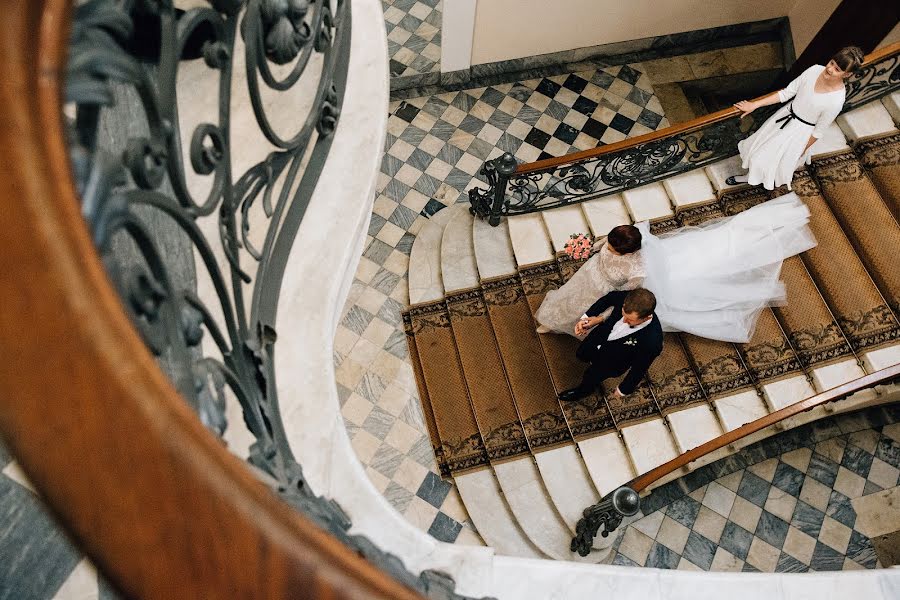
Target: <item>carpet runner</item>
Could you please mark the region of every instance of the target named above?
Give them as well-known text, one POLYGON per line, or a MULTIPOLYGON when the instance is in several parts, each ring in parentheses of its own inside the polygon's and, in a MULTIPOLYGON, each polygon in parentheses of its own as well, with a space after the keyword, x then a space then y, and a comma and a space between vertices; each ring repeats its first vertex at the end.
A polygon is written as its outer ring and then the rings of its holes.
MULTIPOLYGON (((663 351, 635 393, 618 399, 612 393, 619 381, 610 378, 598 392, 578 402, 559 403, 556 394, 579 383, 585 365, 574 358, 578 341, 573 336, 535 333, 535 314, 546 293, 567 281, 583 263, 563 255, 553 260, 520 268, 517 273, 481 282, 477 288, 455 292, 441 300, 408 308, 403 315, 409 348, 427 426, 442 475, 447 477, 558 447, 705 403, 715 410, 714 400, 749 388, 761 393, 761 385, 787 377, 809 375, 811 370, 899 340, 900 270, 893 255, 900 246, 896 186, 883 165, 885 153, 895 157, 900 140, 896 135, 861 143, 854 152, 843 152, 817 159, 809 170, 800 170, 791 185, 811 210, 810 224, 819 245, 784 262, 782 272, 789 303, 763 311, 752 339, 747 344, 733 344, 682 333, 666 333, 663 351)), ((718 200, 677 210, 675 215, 652 223, 652 231, 659 233, 737 213, 789 191, 747 188, 723 194, 718 200)))

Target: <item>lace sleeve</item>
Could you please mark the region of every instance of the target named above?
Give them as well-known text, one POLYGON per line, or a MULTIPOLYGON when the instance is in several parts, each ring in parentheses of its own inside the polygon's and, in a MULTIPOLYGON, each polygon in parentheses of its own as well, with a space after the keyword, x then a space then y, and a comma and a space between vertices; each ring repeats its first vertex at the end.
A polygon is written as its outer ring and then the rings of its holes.
POLYGON ((630 268, 627 282, 620 288, 624 290, 632 290, 641 286, 645 278, 646 274, 642 258, 640 257, 640 253, 636 253, 637 255, 630 268))

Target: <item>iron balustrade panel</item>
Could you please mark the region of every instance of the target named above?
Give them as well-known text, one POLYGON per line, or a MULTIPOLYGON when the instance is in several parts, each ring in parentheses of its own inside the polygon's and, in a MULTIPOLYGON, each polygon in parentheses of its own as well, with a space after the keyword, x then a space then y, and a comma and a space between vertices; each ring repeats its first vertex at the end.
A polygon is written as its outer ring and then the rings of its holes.
MULTIPOLYGON (((737 143, 751 135, 777 110, 779 106, 767 106, 756 110, 742 120, 736 115, 684 130, 677 130, 673 133, 613 151, 541 168, 539 163, 518 165, 515 158, 508 153, 485 163, 480 172, 487 184, 488 188, 474 188, 469 192, 470 212, 496 226, 502 217, 541 211, 583 202, 655 182, 738 155, 737 143)), ((894 52, 864 66, 846 82, 847 96, 843 111, 848 111, 900 89, 900 54, 894 52)))
POLYGON ((456 598, 453 579, 429 570, 413 576, 396 556, 386 553, 364 537, 348 534, 352 522, 335 502, 313 494, 287 440, 278 406, 273 357, 278 337, 274 326, 280 289, 290 251, 328 155, 340 114, 348 73, 351 33, 350 0, 208 0, 208 6, 181 11, 169 0, 89 0, 74 8, 65 97, 70 158, 83 216, 134 325, 175 386, 209 429, 221 437, 229 426, 224 412, 228 395, 241 405, 243 421, 254 439, 247 460, 266 475, 280 496, 337 538, 406 585, 430 597, 456 598), (242 40, 249 102, 258 130, 272 148, 264 158, 239 174, 232 173, 232 91, 238 35, 242 40), (183 148, 178 108, 178 83, 179 65, 198 58, 219 77, 217 120, 196 125, 183 148), (186 240, 198 261, 197 267, 215 290, 215 307, 172 273, 169 248, 159 246, 145 217, 148 211, 163 215, 186 240), (98 141, 104 113, 114 110, 121 86, 129 88, 146 126, 139 135, 126 127, 125 151, 113 152, 98 141), (297 85, 313 99, 306 114, 297 114, 293 131, 278 131, 263 95, 291 90, 297 85), (125 238, 137 257, 123 266, 114 254, 115 241, 125 238), (206 177, 209 189, 202 198, 193 196, 188 183, 196 177, 206 177), (199 222, 206 217, 216 220, 218 239, 208 238, 199 222), (208 334, 218 356, 203 355, 200 342, 208 334), (262 214, 266 223, 251 223, 262 214))

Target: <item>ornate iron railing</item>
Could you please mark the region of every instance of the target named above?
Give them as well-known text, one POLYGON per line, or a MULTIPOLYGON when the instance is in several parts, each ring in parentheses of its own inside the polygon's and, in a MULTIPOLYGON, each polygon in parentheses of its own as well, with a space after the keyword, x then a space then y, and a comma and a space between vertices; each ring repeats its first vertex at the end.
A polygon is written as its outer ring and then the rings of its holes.
POLYGON ((336 503, 317 496, 309 489, 284 432, 276 392, 274 362, 276 310, 287 258, 328 154, 341 109, 350 53, 350 0, 208 0, 208 7, 179 10, 171 0, 89 0, 75 8, 67 74, 66 101, 70 107, 69 150, 84 217, 133 322, 178 389, 210 430, 222 436, 226 429, 226 398, 230 393, 241 406, 245 425, 254 438, 248 461, 273 479, 280 496, 337 538, 412 589, 443 598, 456 598, 452 579, 430 570, 414 577, 395 556, 383 552, 365 538, 347 533, 352 523, 336 503), (238 35, 243 38, 247 90, 256 123, 273 150, 237 177, 232 171, 232 90, 238 35), (178 96, 178 71, 185 59, 201 58, 218 76, 218 120, 200 124, 191 132, 189 148, 181 148, 178 96), (166 248, 159 247, 145 218, 148 211, 166 215, 171 226, 185 236, 215 291, 215 311, 188 285, 175 282, 166 248), (146 119, 147 134, 130 136, 121 155, 109 151, 100 141, 104 112, 113 110, 122 87, 135 91, 141 117, 146 119), (313 98, 308 113, 297 115, 295 130, 286 135, 276 130, 263 98, 264 91, 283 92, 317 77, 307 92, 313 98), (255 245, 250 215, 260 216, 259 203, 266 219, 262 245, 255 245), (198 176, 212 181, 205 198, 194 197, 188 183, 198 176), (207 239, 199 222, 207 216, 218 220, 218 240, 207 239), (200 347, 204 334, 211 337, 219 356, 205 356, 200 347), (135 251, 127 262, 115 253, 124 237, 135 251))
POLYGON ((704 443, 637 477, 605 496, 596 504, 586 508, 576 526, 576 534, 571 541, 570 550, 586 557, 590 553, 594 539, 599 532, 603 537, 607 537, 620 526, 625 518, 637 515, 640 511, 640 493, 654 483, 699 459, 750 435, 820 406, 842 400, 859 391, 879 385, 888 385, 900 383, 900 365, 895 365, 849 382, 778 410, 704 443))
MULTIPOLYGON (((473 188, 469 193, 472 214, 498 225, 502 216, 530 213, 582 202, 637 187, 702 167, 737 154, 737 143, 752 134, 778 107, 769 105, 740 120, 738 109, 727 109, 687 123, 613 144, 560 157, 520 165, 509 152, 485 163, 480 172, 488 184, 488 188, 473 188)), ((900 43, 869 57, 863 66, 847 83, 846 111, 882 97, 900 88, 900 43)))

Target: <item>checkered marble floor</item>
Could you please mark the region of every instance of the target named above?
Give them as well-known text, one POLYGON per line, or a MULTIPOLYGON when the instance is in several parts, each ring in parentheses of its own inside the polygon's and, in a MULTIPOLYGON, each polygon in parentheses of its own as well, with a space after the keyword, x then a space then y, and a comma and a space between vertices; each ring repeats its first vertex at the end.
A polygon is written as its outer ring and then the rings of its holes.
MULTIPOLYGON (((858 427, 859 415, 836 418, 829 437, 811 436, 796 448, 711 481, 628 526, 617 543, 614 564, 622 565, 716 571, 806 572, 880 567, 871 540, 855 528, 858 519, 851 500, 897 486, 900 479, 900 423, 843 433, 858 427)), ((757 448, 739 455, 758 456, 757 448)), ((780 443, 778 437, 768 444, 780 443)))
POLYGON ((392 77, 431 73, 440 71, 442 0, 382 0, 388 41, 389 67, 392 77))
POLYGON ((408 303, 407 267, 414 237, 430 216, 446 206, 467 201, 467 191, 480 183, 476 175, 484 161, 508 151, 524 162, 564 154, 646 133, 668 125, 651 84, 638 63, 412 99, 391 103, 387 139, 366 246, 335 339, 336 378, 342 402, 342 412, 355 449, 373 483, 410 522, 445 542, 482 544, 452 483, 442 481, 438 476, 410 365, 399 311, 408 303))

